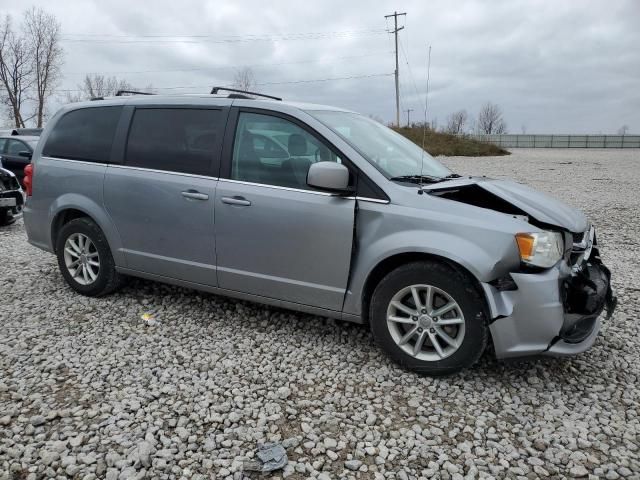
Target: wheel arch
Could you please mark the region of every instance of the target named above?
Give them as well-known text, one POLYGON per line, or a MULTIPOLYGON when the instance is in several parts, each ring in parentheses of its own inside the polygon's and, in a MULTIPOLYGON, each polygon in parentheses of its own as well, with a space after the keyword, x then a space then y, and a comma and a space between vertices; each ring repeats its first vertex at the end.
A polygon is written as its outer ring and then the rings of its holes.
POLYGON ((55 254, 56 252, 56 248, 57 238, 61 228, 67 223, 75 219, 85 217, 95 221, 87 212, 74 208, 66 208, 56 213, 51 223, 51 231, 52 247, 55 254))
POLYGON ((62 226, 74 219, 83 217, 88 218, 94 222, 101 229, 105 236, 109 245, 114 261, 117 266, 125 266, 124 256, 119 235, 111 219, 105 209, 87 197, 75 194, 70 194, 59 198, 51 207, 50 212, 50 235, 52 250, 55 253, 57 237, 62 226))
POLYGON ((477 277, 468 269, 459 263, 449 258, 432 253, 412 251, 397 253, 383 259, 374 266, 367 276, 362 291, 361 300, 361 316, 364 323, 368 323, 369 319, 369 309, 372 296, 375 289, 380 282, 386 275, 400 266, 415 262, 426 261, 431 261, 440 263, 455 271, 469 279, 472 283, 476 291, 483 302, 485 310, 488 315, 489 309, 489 305, 484 291, 477 277))

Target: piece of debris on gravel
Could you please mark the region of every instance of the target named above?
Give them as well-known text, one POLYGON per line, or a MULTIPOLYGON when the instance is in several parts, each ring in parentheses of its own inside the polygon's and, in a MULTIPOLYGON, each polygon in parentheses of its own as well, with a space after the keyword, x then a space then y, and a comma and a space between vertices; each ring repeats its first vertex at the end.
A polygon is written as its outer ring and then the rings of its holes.
POLYGON ((640 249, 640 153, 636 150, 515 150, 511 157, 453 158, 443 160, 456 172, 516 178, 585 210, 596 226, 603 256, 612 271, 620 306, 589 352, 567 360, 544 359, 508 363, 496 362, 488 351, 477 366, 451 378, 423 378, 401 370, 375 347, 367 328, 135 279, 121 292, 100 299, 80 297, 64 284, 54 257, 27 244, 22 220, 0 232, 0 479, 94 478, 259 478, 261 474, 241 471, 246 461, 256 461, 256 444, 277 443, 287 450, 288 463, 273 478, 421 479, 502 478, 640 478, 640 362, 638 253, 640 249), (140 315, 152 311, 153 327, 140 315))

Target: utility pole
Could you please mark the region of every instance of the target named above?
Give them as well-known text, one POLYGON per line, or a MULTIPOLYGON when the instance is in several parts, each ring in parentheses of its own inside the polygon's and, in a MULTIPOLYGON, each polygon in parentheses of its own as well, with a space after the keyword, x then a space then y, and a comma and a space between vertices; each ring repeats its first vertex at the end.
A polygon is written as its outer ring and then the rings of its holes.
POLYGON ((407 127, 410 127, 410 112, 414 111, 412 110, 414 109, 408 109, 404 111, 408 112, 407 113, 407 127))
POLYGON ((398 32, 404 28, 404 26, 398 28, 398 16, 406 16, 406 13, 402 13, 395 12, 392 14, 384 16, 387 18, 394 17, 394 30, 388 33, 394 33, 395 37, 395 80, 396 102, 396 124, 399 128, 400 124, 400 117, 399 94, 399 73, 398 50, 398 32))

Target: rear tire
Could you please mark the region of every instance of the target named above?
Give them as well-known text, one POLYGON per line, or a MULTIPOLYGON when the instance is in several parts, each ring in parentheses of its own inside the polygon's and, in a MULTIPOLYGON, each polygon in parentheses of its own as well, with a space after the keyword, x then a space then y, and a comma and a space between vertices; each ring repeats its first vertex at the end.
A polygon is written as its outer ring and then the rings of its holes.
POLYGON ((109 245, 103 232, 92 220, 86 217, 82 217, 70 221, 61 228, 56 240, 56 251, 59 267, 62 274, 69 286, 82 295, 95 297, 108 294, 120 288, 124 282, 124 277, 116 271, 114 262, 109 245))
POLYGON ((444 264, 433 261, 411 263, 398 267, 383 278, 374 291, 369 314, 371 329, 377 344, 397 363, 407 369, 423 375, 439 376, 452 374, 475 364, 482 354, 488 342, 489 332, 486 322, 485 305, 478 291, 469 277, 444 264))

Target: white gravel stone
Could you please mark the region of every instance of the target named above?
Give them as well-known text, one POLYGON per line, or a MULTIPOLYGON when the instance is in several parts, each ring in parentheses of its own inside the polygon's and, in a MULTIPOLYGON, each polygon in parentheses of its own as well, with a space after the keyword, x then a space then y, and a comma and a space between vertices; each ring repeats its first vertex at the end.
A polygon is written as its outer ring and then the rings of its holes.
POLYGON ((286 386, 281 386, 283 387, 278 388, 277 393, 278 397, 282 399, 284 399, 288 398, 291 394, 291 390, 290 388, 286 386))
POLYGON ((337 441, 333 438, 329 437, 325 437, 323 441, 325 448, 329 449, 333 449, 337 447, 337 441))
POLYGON ((38 415, 31 417, 30 421, 31 425, 35 426, 39 426, 44 424, 46 421, 45 417, 41 415, 38 415))
POLYGON ((601 253, 612 272, 620 306, 589 351, 570 359, 546 359, 501 363, 485 353, 478 366, 451 378, 421 378, 396 366, 374 346, 368 328, 141 280, 132 280, 121 292, 102 298, 86 298, 73 293, 62 281, 54 257, 27 244, 22 220, 0 230, 0 478, 73 478, 117 480, 121 478, 242 478, 241 463, 254 458, 259 444, 271 441, 285 444, 290 463, 273 478, 443 478, 568 478, 591 475, 612 480, 637 477, 640 467, 640 382, 640 345, 637 253, 640 248, 640 150, 554 150, 520 150, 504 158, 448 158, 443 161, 459 173, 516 178, 585 210, 596 226, 601 253), (150 326, 140 319, 143 313, 151 313, 157 324, 150 326))
POLYGON ((344 466, 348 469, 354 471, 358 470, 362 465, 362 462, 359 460, 354 460, 356 459, 352 460, 349 460, 344 462, 344 466))

